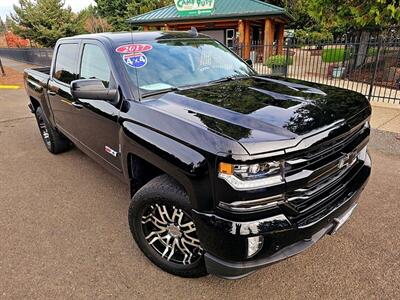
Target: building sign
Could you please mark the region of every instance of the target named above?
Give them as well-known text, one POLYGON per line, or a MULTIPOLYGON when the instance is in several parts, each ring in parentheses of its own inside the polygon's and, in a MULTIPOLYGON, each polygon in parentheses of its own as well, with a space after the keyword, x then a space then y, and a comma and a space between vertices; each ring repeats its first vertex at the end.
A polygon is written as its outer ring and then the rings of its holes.
POLYGON ((177 9, 180 16, 192 16, 209 15, 213 12, 215 3, 215 0, 175 0, 175 5, 177 9))

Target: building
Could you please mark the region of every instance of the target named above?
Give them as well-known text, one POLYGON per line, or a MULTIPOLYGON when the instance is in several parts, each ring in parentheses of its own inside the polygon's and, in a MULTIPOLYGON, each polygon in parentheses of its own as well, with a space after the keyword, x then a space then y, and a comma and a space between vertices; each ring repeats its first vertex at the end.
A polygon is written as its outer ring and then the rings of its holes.
POLYGON ((235 46, 240 47, 243 58, 249 59, 253 44, 264 45, 264 47, 256 47, 263 52, 256 55, 265 57, 282 52, 284 39, 284 27, 293 17, 282 8, 259 0, 213 0, 213 10, 206 14, 199 13, 182 15, 175 5, 165 7, 143 14, 128 19, 128 22, 135 26, 142 26, 144 31, 153 30, 187 30, 194 26, 198 31, 208 35, 218 40, 231 48, 235 46))

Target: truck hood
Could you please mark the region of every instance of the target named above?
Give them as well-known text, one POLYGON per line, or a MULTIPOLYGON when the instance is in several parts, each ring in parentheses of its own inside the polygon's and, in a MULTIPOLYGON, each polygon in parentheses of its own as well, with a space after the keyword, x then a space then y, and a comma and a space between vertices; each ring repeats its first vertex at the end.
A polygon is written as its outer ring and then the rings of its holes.
POLYGON ((163 95, 156 101, 150 101, 149 105, 155 106, 160 110, 204 127, 208 130, 237 141, 246 149, 249 154, 256 154, 268 151, 267 143, 292 140, 296 144, 303 138, 312 133, 341 122, 345 123, 352 118, 354 123, 364 121, 370 114, 370 105, 364 96, 356 92, 334 87, 290 79, 284 79, 276 77, 265 77, 261 76, 235 80, 168 93, 163 95))

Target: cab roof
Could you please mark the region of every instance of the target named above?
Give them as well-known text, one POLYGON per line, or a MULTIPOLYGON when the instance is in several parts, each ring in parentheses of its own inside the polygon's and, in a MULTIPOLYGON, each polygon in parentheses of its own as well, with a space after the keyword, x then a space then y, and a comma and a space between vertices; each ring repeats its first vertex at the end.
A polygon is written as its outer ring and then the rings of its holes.
POLYGON ((101 41, 108 41, 114 44, 119 44, 135 42, 148 41, 152 41, 172 39, 180 39, 209 38, 207 35, 201 34, 194 31, 163 31, 141 32, 137 32, 134 31, 130 32, 111 32, 91 34, 86 34, 69 37, 60 39, 60 42, 69 40, 86 39, 93 39, 101 41))

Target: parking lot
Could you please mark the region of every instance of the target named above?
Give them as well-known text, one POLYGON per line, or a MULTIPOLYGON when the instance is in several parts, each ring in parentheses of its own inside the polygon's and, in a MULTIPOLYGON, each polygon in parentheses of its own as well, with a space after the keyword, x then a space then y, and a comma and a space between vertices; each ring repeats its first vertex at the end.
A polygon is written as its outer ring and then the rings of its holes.
POLYGON ((193 299, 309 299, 313 298, 332 299, 400 299, 400 141, 392 134, 374 132, 370 149, 373 162, 373 172, 369 184, 360 199, 359 205, 352 218, 334 237, 327 236, 307 252, 270 267, 237 281, 229 281, 210 276, 198 279, 183 279, 164 273, 147 260, 134 243, 128 228, 127 211, 129 203, 127 186, 119 181, 77 149, 57 156, 48 153, 41 139, 33 116, 28 112, 26 95, 23 89, 0 91, 0 298, 9 299, 37 298, 62 299, 100 298, 193 299))

